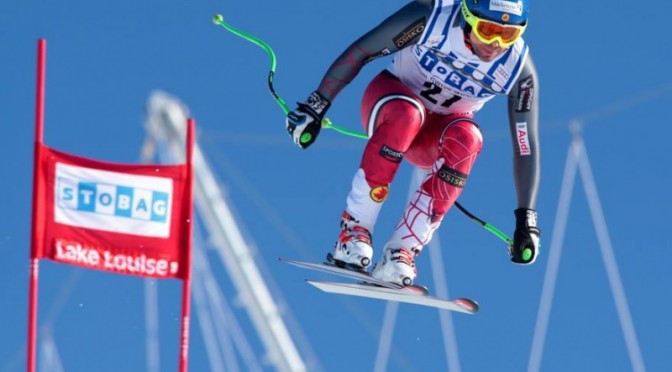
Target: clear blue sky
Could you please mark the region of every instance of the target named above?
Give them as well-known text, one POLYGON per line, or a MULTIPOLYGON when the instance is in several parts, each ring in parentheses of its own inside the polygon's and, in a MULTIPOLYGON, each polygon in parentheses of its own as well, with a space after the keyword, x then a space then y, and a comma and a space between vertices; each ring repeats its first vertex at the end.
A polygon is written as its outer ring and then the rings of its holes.
MULTIPOLYGON (((284 131, 284 116, 265 88, 268 58, 262 50, 210 23, 211 15, 221 12, 230 23, 269 42, 279 58, 275 87, 288 103, 303 99, 314 89, 330 63, 350 42, 406 2, 402 1, 200 1, 150 0, 103 2, 64 2, 25 0, 0 4, 0 121, 3 130, 0 235, 0 372, 24 371, 25 356, 36 48, 37 38, 48 39, 45 143, 60 150, 107 161, 136 163, 146 135, 143 126, 145 104, 152 90, 161 89, 185 101, 197 121, 198 140, 217 173, 268 278, 272 278, 319 363, 314 368, 328 371, 373 370, 386 303, 374 300, 327 295, 303 283, 304 278, 330 279, 277 263, 278 255, 321 261, 336 237, 339 218, 364 142, 324 130, 315 146, 304 152, 294 146, 284 131)), ((463 371, 522 371, 527 368, 570 137, 567 124, 576 117, 585 121, 583 132, 643 361, 648 371, 671 371, 672 240, 668 230, 672 204, 669 147, 672 83, 667 73, 672 55, 667 44, 669 3, 658 0, 645 3, 561 2, 533 1, 526 35, 540 74, 543 173, 538 207, 544 250, 534 267, 512 266, 501 242, 453 210, 439 231, 450 295, 475 298, 483 308, 477 316, 453 314, 460 364, 463 371)), ((143 280, 41 261, 39 324, 50 324, 66 371, 141 371, 145 369, 143 280)), ((631 371, 631 364, 583 189, 577 178, 541 366, 541 371, 631 371)), ((485 147, 460 201, 478 215, 511 235, 515 203, 504 98, 497 98, 477 116, 485 137, 485 147)), ((438 371, 448 369, 436 310, 401 304, 394 333, 389 371, 438 371)), ((168 371, 176 366, 180 287, 177 281, 160 282, 161 366, 168 371)), ((336 100, 328 116, 339 125, 360 131, 358 102, 369 79, 387 64, 388 60, 372 62, 336 100)), ((404 165, 383 212, 374 239, 381 245, 399 218, 408 190, 410 168, 404 165)), ((210 370, 195 316, 192 320, 191 371, 210 370)), ((238 316, 258 356, 264 354, 244 312, 238 309, 238 316)), ((428 253, 419 257, 420 282, 433 287, 428 253)), ((221 285, 233 304, 235 293, 227 274, 219 270, 221 285)), ((220 264, 213 254, 211 265, 220 264)))

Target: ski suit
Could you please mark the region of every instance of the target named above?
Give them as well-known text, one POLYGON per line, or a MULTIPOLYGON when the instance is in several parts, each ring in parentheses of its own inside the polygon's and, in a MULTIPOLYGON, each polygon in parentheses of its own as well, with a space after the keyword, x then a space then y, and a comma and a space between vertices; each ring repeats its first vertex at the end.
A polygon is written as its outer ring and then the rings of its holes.
POLYGON ((472 52, 465 32, 460 26, 460 0, 417 0, 406 5, 354 42, 334 61, 319 84, 317 92, 332 102, 343 88, 354 79, 365 64, 379 57, 395 54, 391 64, 371 81, 364 94, 361 105, 362 124, 369 138, 347 199, 346 211, 368 230, 373 232, 378 215, 402 160, 428 171, 427 176, 413 196, 387 245, 419 253, 465 186, 469 175, 483 144, 482 135, 473 115, 496 95, 508 95, 508 119, 513 148, 513 169, 518 208, 534 209, 539 181, 538 111, 538 77, 525 41, 521 38, 500 56, 489 62, 482 61, 472 52))

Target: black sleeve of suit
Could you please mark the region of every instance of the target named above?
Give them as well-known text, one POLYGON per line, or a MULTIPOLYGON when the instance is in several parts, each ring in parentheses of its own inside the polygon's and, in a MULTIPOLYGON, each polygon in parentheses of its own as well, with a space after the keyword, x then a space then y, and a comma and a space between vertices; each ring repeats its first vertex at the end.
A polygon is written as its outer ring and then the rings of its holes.
POLYGON ((432 8, 431 0, 417 0, 406 5, 390 16, 378 25, 356 40, 341 53, 328 69, 318 87, 317 91, 324 97, 332 102, 342 89, 354 79, 365 64, 377 58, 394 53, 417 42, 421 36, 432 8))
POLYGON ((540 177, 539 121, 539 85, 538 76, 532 58, 528 55, 524 67, 508 97, 508 112, 513 149, 513 173, 517 196, 518 208, 524 208, 535 209, 540 177))

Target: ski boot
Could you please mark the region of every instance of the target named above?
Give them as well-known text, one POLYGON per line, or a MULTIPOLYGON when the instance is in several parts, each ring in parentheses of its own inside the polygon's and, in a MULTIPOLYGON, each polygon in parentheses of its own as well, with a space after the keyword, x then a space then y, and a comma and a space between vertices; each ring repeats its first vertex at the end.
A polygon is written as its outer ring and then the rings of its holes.
POLYGON ((374 279, 397 284, 403 286, 411 286, 417 275, 416 267, 414 259, 415 255, 414 251, 409 250, 402 248, 391 248, 387 247, 384 251, 382 258, 375 265, 371 274, 374 279))
POLYGON ((332 252, 327 254, 327 260, 332 263, 340 267, 345 267, 357 270, 364 270, 370 265, 373 252, 371 233, 365 228, 359 225, 357 220, 351 216, 345 211, 340 222, 341 232, 332 252))

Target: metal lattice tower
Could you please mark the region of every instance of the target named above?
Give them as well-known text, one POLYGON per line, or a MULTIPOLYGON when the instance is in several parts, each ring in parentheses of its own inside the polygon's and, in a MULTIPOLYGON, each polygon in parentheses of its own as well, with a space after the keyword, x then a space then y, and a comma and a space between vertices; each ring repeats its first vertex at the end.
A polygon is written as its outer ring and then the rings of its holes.
MULTIPOLYGON (((194 194, 197 213, 209 235, 207 239, 215 248, 237 291, 237 300, 246 310, 266 351, 266 355, 259 359, 267 360, 277 371, 305 371, 306 367, 285 324, 280 312, 256 263, 251 250, 244 239, 236 221, 222 193, 213 173, 197 143, 194 149, 194 173, 195 177, 194 194)), ((174 162, 184 158, 183 144, 185 140, 186 121, 189 116, 187 108, 176 99, 162 92, 154 92, 150 97, 147 107, 146 129, 148 133, 148 139, 143 149, 143 158, 148 159, 156 152, 162 162, 174 162)), ((207 345, 212 345, 216 336, 213 333, 212 325, 222 327, 222 322, 215 314, 228 313, 224 298, 218 290, 202 253, 197 253, 195 247, 194 262, 194 302, 207 345), (209 312, 201 311, 205 298, 214 309, 209 312), (204 323, 202 318, 208 314, 210 319, 204 323)), ((223 368, 224 362, 218 362, 211 356, 210 361, 211 367, 223 368)), ((150 334, 148 341, 148 351, 153 349, 157 343, 150 334)), ((248 350, 242 358, 250 360, 249 348, 243 347, 248 350)), ((206 346, 210 355, 214 352, 215 346, 206 346)), ((240 338, 242 332, 237 332, 239 337, 230 337, 234 339, 240 338)), ((229 317, 227 321, 231 323, 234 320, 229 317)), ((232 329, 230 323, 224 326, 232 329)), ((227 365, 227 369, 231 369, 232 365, 227 365)))

